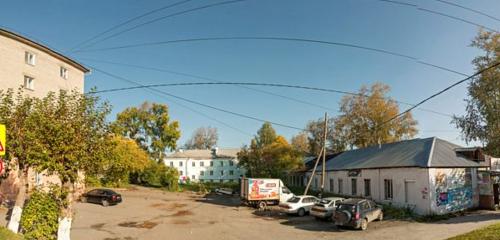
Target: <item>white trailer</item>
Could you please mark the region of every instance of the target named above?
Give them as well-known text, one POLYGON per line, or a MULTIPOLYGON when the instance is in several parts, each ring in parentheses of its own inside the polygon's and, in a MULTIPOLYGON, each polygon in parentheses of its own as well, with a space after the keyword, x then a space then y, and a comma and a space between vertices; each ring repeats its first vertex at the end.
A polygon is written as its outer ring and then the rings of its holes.
POLYGON ((241 182, 240 191, 240 196, 243 202, 251 206, 256 207, 263 209, 268 205, 277 205, 281 202, 285 202, 289 199, 293 197, 294 195, 284 184, 280 179, 254 178, 242 178, 241 182))

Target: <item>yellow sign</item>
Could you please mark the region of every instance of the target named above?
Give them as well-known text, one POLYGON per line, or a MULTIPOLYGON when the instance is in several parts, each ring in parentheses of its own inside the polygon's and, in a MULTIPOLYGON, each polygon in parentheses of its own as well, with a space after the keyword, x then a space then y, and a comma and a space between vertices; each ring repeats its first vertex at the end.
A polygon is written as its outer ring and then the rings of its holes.
POLYGON ((6 152, 6 126, 2 124, 0 124, 0 156, 4 156, 6 152))

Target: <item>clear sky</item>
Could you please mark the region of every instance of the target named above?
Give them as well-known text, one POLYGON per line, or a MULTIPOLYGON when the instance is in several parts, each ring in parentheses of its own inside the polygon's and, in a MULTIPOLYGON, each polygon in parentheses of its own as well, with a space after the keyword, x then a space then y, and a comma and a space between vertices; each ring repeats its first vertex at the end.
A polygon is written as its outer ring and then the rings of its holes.
MULTIPOLYGON (((74 1, 53 0, 41 1, 14 0, 2 2, 0 10, 0 25, 47 45, 70 56, 81 63, 145 84, 191 82, 201 80, 167 73, 120 66, 90 60, 110 61, 164 69, 198 75, 223 81, 295 84, 349 91, 355 91, 365 84, 382 82, 391 86, 390 96, 398 100, 414 103, 465 77, 420 64, 414 60, 353 48, 294 42, 251 40, 236 40, 182 43, 105 51, 69 53, 72 47, 114 25, 146 12, 176 1, 98 0, 74 1)), ((426 9, 458 17, 495 29, 500 29, 500 21, 434 0, 403 0, 419 7, 374 0, 332 0, 310 1, 284 0, 248 0, 192 12, 158 21, 99 43, 91 48, 100 48, 147 42, 206 37, 240 37, 244 36, 304 38, 361 45, 409 55, 424 61, 468 74, 474 71, 470 61, 481 52, 468 46, 479 28, 464 22, 430 13, 426 9)), ((300 90, 252 87, 319 105, 313 106, 235 86, 192 86, 162 88, 163 91, 206 104, 267 120, 303 128, 309 120, 321 118, 326 111, 335 116, 341 95, 300 90)), ((239 147, 247 143, 262 123, 209 109, 171 98, 156 95, 144 90, 100 94, 113 105, 112 121, 118 112, 129 106, 137 106, 145 100, 169 104, 171 118, 180 121, 182 136, 178 144, 183 144, 195 129, 202 126, 210 126, 219 128, 219 147, 239 147), (234 130, 212 119, 216 119, 239 130, 234 130)), ((463 144, 456 129, 450 123, 450 118, 432 113, 416 110, 413 114, 418 121, 419 137, 436 136, 456 143, 463 144)), ((465 110, 463 99, 467 96, 466 85, 462 85, 426 103, 423 107, 447 114, 461 114, 465 110)), ((86 76, 85 87, 87 91, 92 87, 103 89, 131 86, 130 84, 94 71, 86 76)), ((500 0, 448 0, 500 18, 500 0)), ((130 26, 158 17, 220 1, 193 0, 131 23, 130 26)), ((289 138, 299 131, 276 126, 277 132, 289 138)))

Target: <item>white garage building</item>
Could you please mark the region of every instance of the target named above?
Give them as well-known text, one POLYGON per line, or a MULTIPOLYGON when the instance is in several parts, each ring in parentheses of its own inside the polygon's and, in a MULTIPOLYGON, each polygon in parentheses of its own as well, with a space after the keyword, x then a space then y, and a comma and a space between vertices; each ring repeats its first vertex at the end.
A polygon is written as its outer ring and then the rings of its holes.
MULTIPOLYGON (((481 166, 481 160, 470 159, 460 151, 461 147, 441 139, 435 137, 431 138, 409 140, 343 152, 330 160, 326 164, 325 190, 337 194, 370 198, 378 202, 413 208, 416 213, 424 215, 429 214, 443 214, 479 206, 479 193, 477 181, 477 171, 481 166)), ((314 182, 320 182, 321 164, 317 170, 314 182)), ((311 176, 312 171, 308 171, 305 181, 311 176)), ((318 184, 312 184, 313 189, 318 184)))

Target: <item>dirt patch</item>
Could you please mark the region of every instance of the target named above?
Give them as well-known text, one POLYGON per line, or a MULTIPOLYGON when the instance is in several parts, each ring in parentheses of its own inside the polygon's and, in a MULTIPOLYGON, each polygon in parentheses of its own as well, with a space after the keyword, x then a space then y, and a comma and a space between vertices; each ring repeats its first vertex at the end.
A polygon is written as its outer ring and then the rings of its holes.
POLYGON ((209 221, 208 224, 212 225, 218 222, 216 221, 209 221))
POLYGON ((172 216, 176 217, 181 216, 186 216, 193 215, 193 213, 191 211, 187 210, 182 210, 180 211, 179 211, 172 215, 172 216))
POLYGON ((132 221, 128 222, 124 222, 117 224, 122 227, 138 228, 142 228, 151 229, 155 227, 159 223, 149 221, 139 222, 135 222, 132 221))
POLYGON ((173 204, 169 204, 165 209, 169 211, 175 210, 181 208, 188 206, 186 205, 188 204, 180 203, 171 203, 173 204))
POLYGON ((106 223, 98 223, 100 224, 95 224, 90 226, 92 229, 101 230, 105 224, 106 223))
POLYGON ((110 238, 108 237, 109 238, 104 238, 104 240, 136 240, 137 238, 130 237, 128 236, 129 237, 119 238, 121 237, 110 238))
POLYGON ((154 203, 156 204, 151 204, 150 207, 157 208, 162 208, 167 206, 167 204, 163 203, 154 203))
POLYGON ((182 225, 187 224, 191 223, 190 222, 186 220, 182 220, 176 219, 177 220, 173 220, 172 223, 175 224, 182 225))

